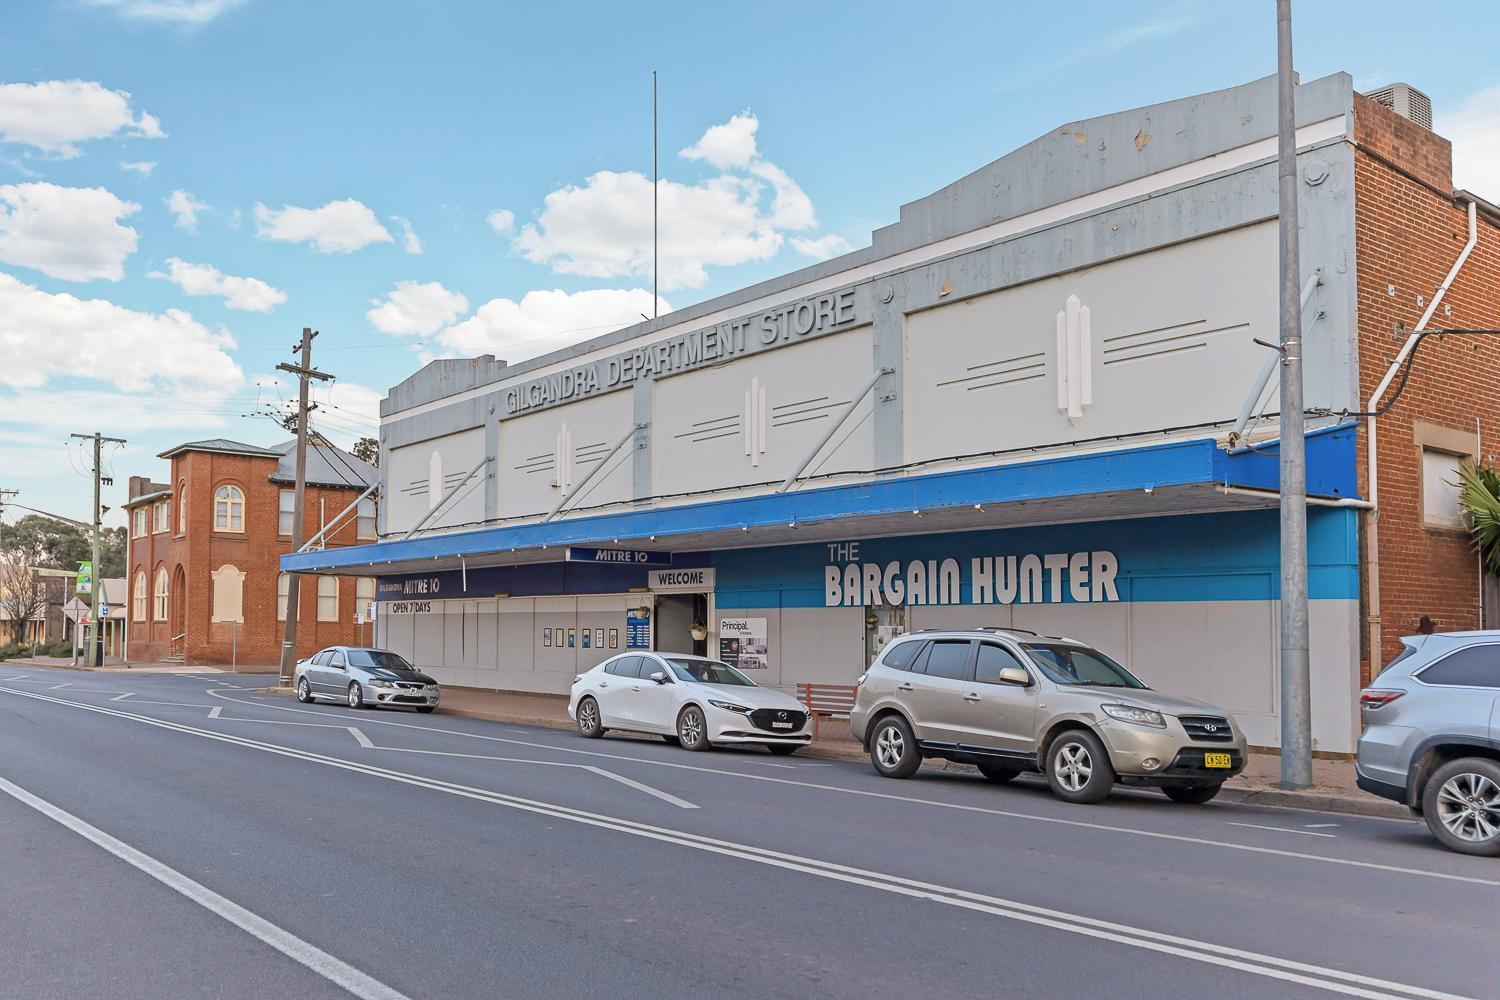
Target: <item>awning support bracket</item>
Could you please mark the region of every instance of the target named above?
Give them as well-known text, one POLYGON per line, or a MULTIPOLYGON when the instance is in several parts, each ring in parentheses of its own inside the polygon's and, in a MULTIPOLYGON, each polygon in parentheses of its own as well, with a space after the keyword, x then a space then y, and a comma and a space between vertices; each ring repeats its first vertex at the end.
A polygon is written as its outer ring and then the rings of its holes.
POLYGON ((849 418, 853 411, 874 388, 881 378, 896 371, 891 367, 883 367, 874 375, 861 391, 852 398, 838 417, 803 459, 794 472, 777 488, 776 493, 785 492, 798 480, 817 455, 849 418))
POLYGON ((547 523, 562 511, 582 491, 600 470, 604 468, 621 448, 637 434, 648 427, 649 423, 636 423, 632 427, 586 475, 583 479, 564 495, 553 509, 539 523, 547 523))
MULTIPOLYGON (((1245 400, 1240 410, 1230 436, 1231 443, 1238 443, 1262 398, 1272 375, 1283 356, 1279 349, 1274 349, 1265 362, 1250 393, 1245 400)), ((1315 269, 1304 284, 1301 295, 1301 304, 1304 315, 1317 287, 1323 284, 1323 271, 1321 267, 1315 269)), ((1320 318, 1324 314, 1320 309, 1313 318, 1320 318)))
POLYGON ((433 505, 427 513, 409 530, 402 536, 402 540, 409 539, 432 519, 490 460, 490 456, 486 455, 470 471, 461 481, 443 495, 437 504, 433 505))
POLYGON ((349 513, 357 508, 358 504, 379 490, 378 482, 368 488, 331 520, 300 548, 296 551, 304 552, 317 548, 321 548, 321 543, 325 535, 337 527, 349 513))

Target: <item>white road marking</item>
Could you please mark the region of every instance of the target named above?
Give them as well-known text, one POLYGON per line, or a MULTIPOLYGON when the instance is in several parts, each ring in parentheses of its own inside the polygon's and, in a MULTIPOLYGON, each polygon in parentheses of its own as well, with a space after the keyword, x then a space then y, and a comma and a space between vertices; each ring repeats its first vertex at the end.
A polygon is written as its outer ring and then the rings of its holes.
POLYGON ((409 1000, 404 995, 335 957, 204 886, 194 880, 55 805, 0 777, 0 790, 141 871, 362 1000, 409 1000))
POLYGON ((374 748, 374 744, 359 728, 352 727, 346 727, 348 732, 352 735, 360 746, 367 749, 374 748))
POLYGON ((1341 824, 1335 823, 1316 823, 1314 824, 1305 824, 1306 827, 1310 829, 1327 828, 1332 828, 1337 827, 1341 824))
POLYGON ((125 692, 109 699, 111 701, 121 701, 134 697, 134 692, 125 692))
MULTIPOLYGON (((1387 864, 1344 857, 1334 857, 1292 850, 1078 820, 859 789, 813 783, 786 778, 558 746, 549 744, 379 719, 367 718, 366 724, 385 725, 572 754, 722 775, 748 780, 790 785, 807 790, 830 792, 1053 825, 1093 830, 1206 847, 1288 858, 1395 874, 1496 887, 1500 887, 1500 880, 1387 864)), ((325 712, 245 700, 219 694, 212 690, 207 693, 212 697, 255 707, 323 716, 325 712)))
POLYGON ((579 768, 620 783, 685 809, 698 809, 697 805, 653 787, 596 766, 553 761, 471 754, 442 751, 377 746, 363 738, 361 745, 371 749, 405 753, 461 758, 568 768, 579 768))
POLYGON ((1287 833, 1309 836, 1337 839, 1336 835, 1268 825, 1240 822, 1227 822, 1226 825, 1287 833))
POLYGON ((11 694, 125 719, 168 730, 382 778, 396 782, 643 838, 983 913, 1283 981, 1373 1000, 1465 1000, 1457 995, 1165 933, 1032 904, 704 836, 374 766, 193 727, 150 717, 30 692, 1 689, 11 694))
POLYGON ((57 690, 70 687, 72 682, 65 682, 59 684, 53 685, 49 687, 49 690, 57 690))
POLYGON ((220 717, 224 706, 214 706, 210 711, 208 717, 210 719, 216 719, 220 717))

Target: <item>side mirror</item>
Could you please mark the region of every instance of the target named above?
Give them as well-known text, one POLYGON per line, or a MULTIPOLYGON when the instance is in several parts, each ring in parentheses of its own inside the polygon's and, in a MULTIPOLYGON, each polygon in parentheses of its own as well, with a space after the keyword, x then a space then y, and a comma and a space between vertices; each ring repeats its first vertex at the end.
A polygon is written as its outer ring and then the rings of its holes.
POLYGON ((1030 686, 1031 680, 1028 672, 1019 667, 1003 667, 998 675, 1001 683, 1016 685, 1024 687, 1030 686))
POLYGON ((649 679, 660 685, 665 685, 668 680, 666 673, 662 671, 656 671, 651 674, 649 679))

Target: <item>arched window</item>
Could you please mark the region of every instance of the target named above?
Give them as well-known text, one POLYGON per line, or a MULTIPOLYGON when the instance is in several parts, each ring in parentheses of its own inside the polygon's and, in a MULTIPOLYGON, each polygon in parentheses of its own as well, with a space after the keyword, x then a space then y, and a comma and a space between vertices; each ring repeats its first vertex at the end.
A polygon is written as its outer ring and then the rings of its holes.
POLYGON ((142 622, 146 621, 147 589, 147 581, 145 571, 137 571, 135 578, 132 599, 132 617, 134 621, 142 622))
POLYGON ((244 532, 244 509, 245 505, 243 492, 236 486, 225 484, 216 490, 214 496, 215 519, 214 524, 216 531, 244 532))
POLYGON ((326 575, 318 576, 317 593, 317 620, 321 622, 338 622, 338 608, 339 582, 337 577, 326 575))
POLYGON ((158 621, 166 621, 168 617, 168 608, 169 588, 167 571, 163 567, 158 569, 156 576, 155 586, 153 618, 158 621))
POLYGON ((187 527, 187 487, 184 485, 180 488, 178 500, 178 534, 185 534, 187 527))

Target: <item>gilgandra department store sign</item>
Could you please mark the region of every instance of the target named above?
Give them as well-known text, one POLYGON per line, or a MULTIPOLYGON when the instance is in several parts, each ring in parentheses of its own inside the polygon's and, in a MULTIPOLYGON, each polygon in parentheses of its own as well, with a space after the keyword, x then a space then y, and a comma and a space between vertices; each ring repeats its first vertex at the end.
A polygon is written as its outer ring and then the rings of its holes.
POLYGON ((538 410, 627 386, 639 379, 663 377, 852 327, 860 322, 856 306, 856 289, 849 288, 806 298, 756 314, 693 331, 527 382, 504 392, 506 415, 538 410))

